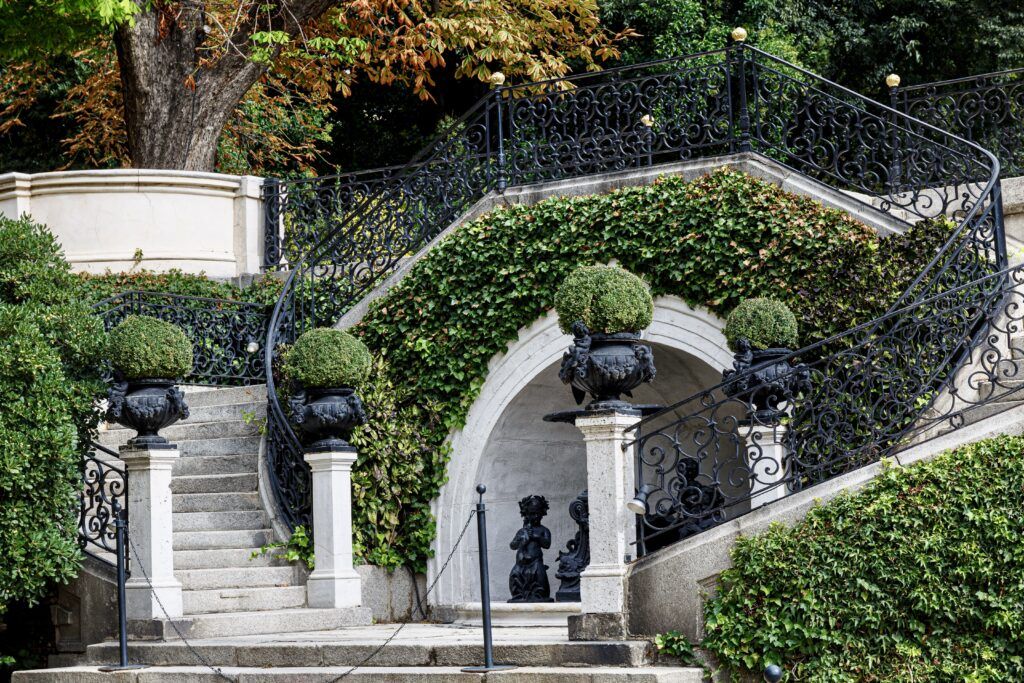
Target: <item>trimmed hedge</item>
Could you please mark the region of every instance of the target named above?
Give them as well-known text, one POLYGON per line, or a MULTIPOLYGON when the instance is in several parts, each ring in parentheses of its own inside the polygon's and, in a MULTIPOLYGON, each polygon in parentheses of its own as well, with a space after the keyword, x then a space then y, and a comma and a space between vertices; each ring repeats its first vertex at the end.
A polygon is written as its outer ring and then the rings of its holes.
POLYGON ((109 359, 115 371, 125 379, 180 379, 189 374, 193 367, 193 347, 185 333, 177 325, 149 316, 129 315, 110 332, 109 359))
POLYGON ((581 320, 592 333, 640 332, 651 324, 653 313, 653 302, 649 287, 636 275, 618 266, 597 265, 581 267, 570 274, 555 293, 554 306, 558 314, 560 327, 563 332, 569 333, 573 324, 581 320))
MULTIPOLYGON (((535 205, 504 207, 461 227, 426 254, 392 290, 374 302, 362 323, 353 330, 386 365, 375 371, 369 383, 413 388, 399 402, 389 425, 374 425, 374 429, 415 435, 423 444, 414 449, 420 474, 394 483, 386 499, 355 507, 354 525, 365 557, 422 568, 429 556, 434 524, 424 512, 444 481, 450 430, 460 428, 487 375, 489 360, 517 339, 519 331, 547 313, 554 304, 558 287, 578 267, 615 260, 631 272, 642 273, 654 296, 670 294, 723 315, 745 298, 770 295, 788 304, 803 322, 798 346, 824 337, 881 314, 946 240, 952 225, 946 220, 918 223, 904 235, 880 239, 873 231, 843 213, 738 172, 722 170, 689 182, 672 176, 647 185, 596 196, 548 199, 535 205)), ((386 443, 370 441, 360 445, 361 458, 354 477, 366 463, 393 462, 386 443)))
POLYGON ((859 492, 844 494, 809 513, 805 520, 792 527, 776 525, 760 536, 739 540, 732 553, 734 567, 721 575, 719 593, 706 604, 706 635, 702 645, 735 670, 759 672, 768 662, 783 665, 792 680, 822 683, 843 682, 968 681, 981 683, 1024 680, 1024 438, 1003 436, 964 446, 927 462, 904 468, 893 466, 859 492))
POLYGON ((98 370, 106 339, 101 322, 77 297, 77 282, 52 235, 45 228, 30 221, 0 218, 0 473, 0 609, 2 614, 14 603, 33 605, 42 599, 54 583, 64 583, 75 577, 81 557, 76 543, 78 474, 80 458, 99 421, 94 402, 105 389, 98 370))
POLYGON ((329 328, 316 328, 303 332, 288 351, 284 357, 283 372, 286 377, 310 389, 356 387, 366 380, 372 364, 370 353, 365 344, 346 331, 329 328))
POLYGON ((753 298, 744 300, 730 312, 723 332, 731 349, 737 350, 738 341, 743 338, 748 339, 753 347, 758 349, 779 348, 793 348, 798 340, 798 324, 795 316, 785 303, 771 298, 753 298))
POLYGON ((79 295, 90 305, 127 291, 167 292, 180 295, 235 300, 270 305, 275 303, 281 291, 282 281, 272 276, 263 277, 244 287, 220 280, 216 280, 202 274, 196 275, 173 269, 165 273, 142 270, 123 273, 108 272, 104 274, 77 274, 79 295))

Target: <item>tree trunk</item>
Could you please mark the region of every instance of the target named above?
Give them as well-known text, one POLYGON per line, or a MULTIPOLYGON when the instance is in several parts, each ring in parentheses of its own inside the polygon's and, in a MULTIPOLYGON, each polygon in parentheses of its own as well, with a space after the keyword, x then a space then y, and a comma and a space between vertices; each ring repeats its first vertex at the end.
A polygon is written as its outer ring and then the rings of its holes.
POLYGON ((116 31, 115 40, 123 92, 125 121, 129 153, 133 167, 206 171, 214 171, 218 140, 225 125, 244 95, 260 78, 263 68, 239 56, 224 55, 211 66, 199 66, 197 49, 205 37, 200 25, 180 24, 161 13, 160 5, 155 3, 155 8, 138 12, 133 25, 123 24, 116 31))

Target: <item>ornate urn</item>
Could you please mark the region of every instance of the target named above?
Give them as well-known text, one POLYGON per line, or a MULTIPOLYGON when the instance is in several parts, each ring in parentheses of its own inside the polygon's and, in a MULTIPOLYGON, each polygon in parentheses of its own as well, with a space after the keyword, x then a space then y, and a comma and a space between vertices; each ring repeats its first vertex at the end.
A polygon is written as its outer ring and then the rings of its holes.
POLYGON ((628 332, 605 334, 591 334, 582 320, 572 324, 574 339, 573 346, 565 352, 558 376, 564 383, 571 384, 574 398, 577 404, 581 404, 588 393, 593 398, 587 410, 604 410, 630 408, 629 402, 622 400, 621 395, 631 396, 631 391, 644 382, 649 382, 655 378, 656 373, 651 347, 641 342, 639 334, 628 332))
POLYGON ((185 402, 183 392, 175 385, 175 380, 161 379, 138 379, 116 382, 108 392, 108 409, 106 415, 108 421, 116 422, 137 431, 137 435, 128 442, 128 447, 142 447, 157 448, 168 445, 167 439, 157 434, 160 430, 190 416, 189 409, 185 402))
POLYGON ((804 363, 793 365, 784 358, 793 352, 787 348, 754 349, 748 339, 739 339, 732 369, 723 371, 724 390, 727 395, 743 401, 750 407, 752 421, 759 424, 776 424, 785 411, 785 404, 791 403, 795 395, 810 387, 810 371, 804 363))
POLYGON ((308 452, 345 451, 355 449, 347 442, 353 430, 367 421, 362 402, 352 387, 340 387, 298 391, 289 400, 294 424, 310 443, 305 447, 308 452))

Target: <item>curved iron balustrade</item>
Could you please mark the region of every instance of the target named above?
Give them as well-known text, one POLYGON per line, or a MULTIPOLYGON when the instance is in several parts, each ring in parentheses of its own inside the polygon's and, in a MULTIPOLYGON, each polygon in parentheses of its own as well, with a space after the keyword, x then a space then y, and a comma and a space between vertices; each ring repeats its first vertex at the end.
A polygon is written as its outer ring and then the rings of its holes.
POLYGON ((182 381, 187 384, 244 385, 264 382, 263 350, 269 306, 240 301, 181 295, 164 292, 127 291, 101 301, 93 306, 95 314, 101 316, 108 331, 129 315, 146 315, 168 321, 182 328, 194 345, 194 363, 192 373, 182 381))
POLYGON ((1010 70, 930 83, 894 88, 890 91, 894 108, 974 142, 995 153, 1001 163, 1003 177, 1024 175, 1024 68, 1010 70))
MULTIPOLYGON (((372 174, 373 184, 348 176, 273 185, 269 230, 276 240, 298 222, 317 224, 308 232, 322 238, 310 249, 289 252, 292 270, 269 322, 265 352, 268 392, 268 471, 283 517, 291 524, 310 524, 310 482, 300 443, 288 423, 275 370, 282 348, 311 326, 333 325, 352 304, 483 196, 506 187, 701 157, 748 153, 771 158, 805 177, 847 193, 904 222, 950 214, 958 221, 952 237, 884 317, 792 355, 811 362, 816 389, 788 398, 795 406, 790 433, 818 444, 850 439, 858 458, 843 460, 822 445, 820 463, 798 469, 803 486, 869 457, 868 439, 880 443, 870 457, 887 450, 939 399, 955 370, 982 340, 982 315, 943 334, 932 329, 945 318, 923 313, 971 289, 973 283, 1006 281, 992 274, 1006 267, 997 160, 981 147, 823 79, 753 47, 737 43, 727 49, 537 83, 496 88, 402 169, 372 174), (937 365, 903 378, 911 363, 880 359, 907 353, 896 342, 923 346, 914 352, 937 365), (871 429, 861 434, 861 414, 870 414, 871 429)), ((733 481, 735 492, 701 469, 715 450, 737 444, 740 416, 729 422, 714 416, 704 419, 701 458, 683 452, 683 439, 669 439, 677 467, 661 466, 655 509, 666 516, 659 528, 680 528, 689 498, 718 508, 739 498, 744 481, 733 481), (677 482, 704 475, 703 489, 689 490, 677 482), (658 496, 671 498, 671 506, 657 503, 658 496)), ((724 403, 712 389, 677 405, 672 425, 666 412, 645 420, 637 429, 637 443, 643 446, 724 403)), ((990 296, 975 302, 986 315, 997 308, 990 296)))
POLYGON ((118 510, 127 510, 128 482, 128 473, 117 453, 96 443, 89 443, 90 452, 83 456, 80 467, 82 489, 79 494, 78 545, 87 554, 112 566, 116 563, 111 557, 117 554, 117 543, 115 522, 118 510))

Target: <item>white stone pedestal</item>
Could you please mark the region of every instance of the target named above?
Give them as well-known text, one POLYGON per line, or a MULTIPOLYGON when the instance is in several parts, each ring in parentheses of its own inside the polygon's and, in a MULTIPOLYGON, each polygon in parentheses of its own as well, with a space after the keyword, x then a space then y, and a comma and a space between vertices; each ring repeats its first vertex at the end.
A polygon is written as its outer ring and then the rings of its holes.
POLYGON ((171 467, 180 455, 177 448, 173 443, 164 448, 122 447, 119 453, 128 473, 129 547, 127 551, 131 575, 126 584, 127 617, 133 621, 182 617, 182 587, 173 572, 173 538, 171 492, 171 467))
POLYGON ((355 449, 344 451, 308 453, 304 456, 312 471, 313 511, 315 566, 307 581, 307 603, 309 607, 324 608, 356 607, 361 605, 361 580, 353 565, 351 507, 352 509, 351 469, 357 458, 355 449))
POLYGON ((787 427, 783 425, 755 425, 748 427, 745 435, 746 445, 746 462, 751 474, 751 511, 786 496, 787 488, 783 481, 787 474, 786 460, 787 450, 785 444, 787 427))
POLYGON ((581 575, 581 615, 570 618, 570 639, 619 639, 626 636, 626 590, 627 556, 636 552, 630 542, 636 535, 636 518, 625 506, 635 493, 634 461, 632 450, 623 451, 623 444, 629 441, 625 431, 641 419, 639 413, 631 411, 602 411, 579 416, 574 423, 583 434, 586 446, 590 541, 590 563, 581 575))

